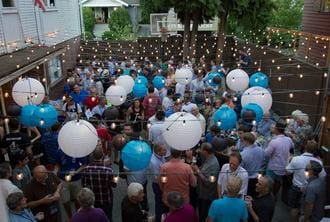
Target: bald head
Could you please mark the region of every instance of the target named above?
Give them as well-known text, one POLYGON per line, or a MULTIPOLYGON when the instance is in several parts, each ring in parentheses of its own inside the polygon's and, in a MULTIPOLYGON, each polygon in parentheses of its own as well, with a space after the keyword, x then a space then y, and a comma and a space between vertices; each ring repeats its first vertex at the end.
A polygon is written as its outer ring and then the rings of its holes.
POLYGON ((33 170, 33 176, 36 180, 40 182, 44 182, 46 180, 47 176, 47 171, 45 167, 46 166, 40 165, 38 166, 36 166, 33 170))

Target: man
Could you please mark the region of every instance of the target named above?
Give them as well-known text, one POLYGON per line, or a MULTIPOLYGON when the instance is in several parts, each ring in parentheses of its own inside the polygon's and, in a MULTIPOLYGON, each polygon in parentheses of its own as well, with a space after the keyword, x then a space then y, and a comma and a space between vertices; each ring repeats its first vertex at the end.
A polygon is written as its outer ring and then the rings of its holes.
POLYGON ((244 221, 246 222, 248 218, 248 214, 245 201, 239 197, 242 184, 241 178, 237 176, 229 176, 228 181, 227 188, 228 194, 226 197, 219 199, 213 201, 209 210, 208 216, 206 222, 237 222, 244 221))
POLYGON ((52 126, 50 131, 46 132, 43 134, 41 139, 41 143, 43 146, 45 151, 46 161, 47 164, 45 165, 48 170, 53 171, 55 167, 56 163, 56 155, 59 148, 58 139, 58 134, 61 128, 61 123, 57 122, 59 123, 56 123, 52 126))
MULTIPOLYGON (((155 120, 149 129, 149 141, 153 144, 166 144, 163 134, 165 129, 164 127, 165 119, 165 112, 160 110, 161 111, 157 111, 155 115, 155 120)), ((166 157, 170 156, 170 149, 167 145, 166 149, 167 147, 166 157)))
POLYGON ((246 170, 247 170, 249 178, 247 194, 253 197, 253 198, 257 196, 255 190, 257 181, 258 183, 257 177, 258 173, 262 168, 264 164, 265 156, 264 150, 260 147, 255 144, 255 136, 251 133, 244 133, 242 137, 242 141, 244 145, 244 149, 241 153, 242 158, 242 162, 241 166, 246 170))
POLYGON ((203 75, 206 72, 201 69, 200 68, 197 72, 197 78, 191 81, 190 86, 190 92, 192 93, 192 97, 195 102, 195 96, 198 94, 202 94, 204 98, 204 93, 206 86, 205 88, 205 84, 203 80, 203 75))
POLYGON ((89 89, 90 95, 86 97, 85 101, 85 105, 86 109, 90 109, 91 110, 96 106, 99 104, 99 98, 97 94, 97 89, 94 87, 92 87, 89 89))
POLYGON ((318 222, 323 218, 324 212, 324 208, 326 201, 326 182, 324 178, 319 176, 319 175, 323 169, 322 165, 317 161, 311 160, 309 165, 306 168, 306 172, 308 175, 308 182, 305 193, 304 202, 303 200, 304 208, 304 221, 318 222))
POLYGON ((104 211, 108 218, 110 222, 112 221, 113 196, 112 187, 116 187, 117 184, 113 182, 113 170, 109 166, 104 164, 103 161, 104 157, 102 147, 97 147, 92 154, 94 161, 93 163, 89 164, 81 171, 82 175, 82 186, 90 188, 94 192, 95 196, 95 200, 94 207, 100 208, 104 211))
POLYGON ((192 113, 197 119, 200 123, 202 131, 202 135, 205 135, 206 125, 206 121, 204 117, 200 112, 198 107, 195 103, 192 107, 191 111, 191 115, 192 113))
POLYGON ((144 193, 143 191, 144 189, 142 185, 138 183, 132 183, 128 186, 127 190, 127 194, 124 198, 121 204, 121 208, 122 222, 143 222, 144 219, 146 219, 146 213, 141 210, 140 206, 140 202, 143 201, 144 193))
POLYGON ((60 192, 62 185, 56 176, 52 174, 47 172, 46 168, 42 164, 33 169, 33 178, 29 184, 24 188, 24 195, 27 199, 27 206, 33 210, 31 211, 35 214, 39 212, 44 212, 44 221, 51 222, 56 222, 60 221, 60 208, 59 206, 60 192))
POLYGON ((74 158, 67 155, 60 149, 59 149, 56 155, 56 161, 55 172, 58 172, 58 175, 61 180, 63 185, 63 189, 61 191, 61 198, 64 207, 69 218, 73 217, 72 216, 71 201, 75 203, 77 209, 79 208, 78 206, 77 197, 78 193, 81 188, 81 176, 80 171, 84 168, 87 163, 87 157, 79 158, 74 158))
MULTIPOLYGON (((6 135, 5 136, 2 141, 1 144, 2 150, 3 148, 3 153, 8 153, 9 160, 12 167, 14 167, 17 163, 17 159, 21 154, 25 152, 31 157, 33 156, 32 148, 31 139, 27 134, 21 132, 21 125, 18 119, 14 118, 10 119, 9 124, 10 133, 6 135)), ((0 162, 2 162, 6 159, 3 155, 0 162)))
POLYGON ((157 182, 157 176, 159 175, 161 166, 165 163, 165 159, 164 157, 166 153, 167 150, 165 145, 163 144, 154 144, 153 147, 153 153, 151 157, 149 168, 152 175, 151 179, 152 183, 152 188, 154 193, 155 205, 155 218, 156 222, 160 222, 161 221, 161 217, 164 208, 162 200, 162 195, 159 184, 157 182))
POLYGON ((70 93, 70 95, 73 99, 74 103, 76 103, 80 105, 82 109, 83 110, 84 110, 84 106, 85 102, 86 99, 89 94, 87 90, 81 89, 81 88, 79 84, 75 84, 73 88, 73 92, 70 93))
POLYGON ((9 211, 9 218, 11 222, 18 222, 16 221, 23 222, 34 222, 45 219, 44 218, 44 213, 42 212, 37 213, 35 217, 29 208, 27 208, 27 204, 26 200, 27 200, 22 192, 20 192, 10 193, 6 200, 9 211))
POLYGON ((184 202, 182 195, 180 192, 172 191, 174 192, 169 192, 167 196, 167 201, 170 212, 169 212, 164 220, 164 222, 179 222, 177 221, 184 222, 198 222, 198 217, 193 207, 189 204, 184 202))
POLYGON ((275 123, 270 117, 270 113, 269 112, 265 112, 263 116, 263 119, 258 123, 257 128, 257 132, 262 136, 269 138, 271 135, 271 129, 275 123))
POLYGON ((98 105, 93 108, 91 112, 92 112, 93 115, 98 115, 102 117, 105 110, 106 109, 108 108, 107 103, 107 101, 105 97, 101 97, 100 96, 98 105))
POLYGON ((186 93, 184 97, 184 101, 182 106, 182 110, 183 112, 187 112, 191 113, 192 109, 197 106, 195 105, 197 104, 192 103, 191 100, 191 96, 190 98, 189 93, 186 93))
POLYGON ((239 57, 240 61, 239 59, 239 63, 241 67, 241 68, 249 74, 251 70, 252 66, 252 60, 249 54, 246 52, 242 50, 238 50, 239 57))
POLYGON ((193 173, 191 166, 181 161, 181 152, 173 149, 171 152, 171 159, 166 163, 161 166, 160 171, 160 175, 158 178, 158 182, 162 191, 163 199, 164 203, 166 203, 167 192, 168 193, 172 191, 177 191, 182 193, 185 203, 189 203, 189 186, 196 187, 197 180, 193 173))
POLYGON ((242 137, 244 133, 249 132, 250 132, 250 128, 246 125, 240 124, 237 130, 237 131, 239 138, 236 143, 235 148, 240 151, 242 151, 244 147, 244 145, 242 141, 242 137))
POLYGON ((155 90, 153 86, 149 86, 148 89, 148 95, 144 97, 143 103, 144 111, 145 109, 144 115, 145 113, 145 119, 147 120, 151 117, 156 113, 157 109, 161 108, 161 104, 160 97, 154 95, 154 90, 155 90))
POLYGON ((165 112, 169 110, 169 109, 173 107, 173 98, 174 92, 172 88, 169 88, 167 91, 167 96, 164 97, 162 101, 162 108, 164 112, 165 110, 165 112))
POLYGON ((275 135, 269 143, 265 151, 266 157, 269 158, 269 162, 268 162, 266 174, 271 177, 274 181, 274 187, 273 192, 275 196, 280 188, 283 176, 286 174, 285 167, 288 161, 289 156, 294 147, 293 141, 288 137, 284 135, 284 133, 286 126, 284 122, 280 120, 276 124, 274 128, 272 129, 272 133, 275 135))
MULTIPOLYGON (((304 191, 308 182, 305 173, 305 169, 311 160, 319 162, 322 167, 322 161, 313 155, 318 148, 317 142, 313 141, 308 141, 305 147, 305 152, 298 156, 293 157, 291 161, 286 168, 286 169, 289 174, 293 174, 292 184, 289 191, 288 204, 291 208, 291 215, 293 220, 297 220, 297 218, 301 204, 301 199, 304 191)), ((324 170, 322 170, 319 176, 325 178, 326 174, 324 170)))
POLYGON ((295 151, 298 152, 302 153, 304 149, 304 144, 308 141, 306 140, 312 139, 313 130, 311 126, 310 124, 309 126, 309 118, 307 114, 303 113, 302 113, 298 115, 296 119, 297 127, 295 131, 291 134, 293 140, 295 144, 295 151))
POLYGON ((66 101, 63 106, 62 109, 63 112, 65 117, 66 117, 66 121, 69 121, 74 120, 78 118, 82 115, 82 108, 80 104, 75 102, 71 96, 67 96, 69 97, 66 97, 66 101))
POLYGON ((249 222, 271 222, 274 213, 275 207, 275 202, 271 192, 272 191, 273 181, 270 177, 266 176, 262 176, 258 179, 258 184, 257 182, 256 187, 257 197, 252 199, 251 197, 247 197, 248 206, 248 210, 250 214, 249 222))
POLYGON ((200 222, 204 222, 208 214, 209 208, 213 200, 217 198, 217 194, 216 189, 217 185, 215 182, 220 169, 218 161, 213 152, 212 145, 209 143, 203 143, 201 146, 201 156, 204 161, 200 169, 199 169, 197 165, 191 165, 197 177, 197 187, 198 201, 197 206, 198 204, 199 220, 200 222))
POLYGON ((243 196, 247 194, 248 184, 248 174, 246 170, 241 166, 240 165, 242 161, 242 158, 239 152, 232 152, 229 157, 229 163, 223 165, 218 177, 218 188, 217 186, 218 197, 222 198, 224 196, 228 195, 228 191, 227 187, 230 176, 235 176, 240 178, 242 183, 240 187, 239 193, 242 197, 243 196))
POLYGON ((29 167, 28 168, 29 159, 26 153, 22 153, 18 158, 17 156, 17 163, 14 169, 13 170, 13 175, 12 180, 15 185, 20 189, 23 189, 24 185, 25 186, 31 181, 32 177, 29 167))

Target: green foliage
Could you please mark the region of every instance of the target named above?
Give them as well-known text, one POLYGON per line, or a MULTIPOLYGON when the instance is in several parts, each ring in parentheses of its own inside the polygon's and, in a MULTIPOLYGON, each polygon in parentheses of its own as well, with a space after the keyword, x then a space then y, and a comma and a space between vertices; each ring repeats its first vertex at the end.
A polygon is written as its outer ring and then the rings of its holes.
POLYGON ((94 26, 95 22, 94 13, 91 8, 83 8, 83 16, 84 26, 85 32, 93 33, 94 26))
POLYGON ((276 6, 276 9, 272 11, 271 15, 270 26, 274 26, 283 28, 292 29, 300 29, 303 14, 303 10, 304 0, 273 0, 276 6))
POLYGON ((111 13, 109 21, 109 26, 110 30, 116 33, 120 33, 122 28, 130 29, 130 33, 132 30, 132 24, 130 16, 128 12, 128 11, 121 7, 111 13))
POLYGON ((85 40, 93 40, 94 37, 92 32, 86 31, 85 30, 84 37, 85 35, 85 40))
POLYGON ((141 14, 141 19, 142 19, 141 23, 145 24, 149 24, 150 22, 150 14, 153 13, 167 13, 170 7, 170 6, 166 1, 154 0, 140 0, 141 14))
POLYGON ((103 33, 102 38, 104 40, 129 40, 134 39, 134 36, 132 32, 132 24, 130 16, 128 12, 123 8, 118 8, 118 9, 112 12, 110 16, 109 23, 109 27, 110 31, 107 31, 103 33))
POLYGON ((119 40, 132 41, 136 39, 136 36, 131 32, 131 28, 127 26, 125 26, 120 30, 116 32, 112 31, 105 31, 102 35, 102 40, 119 40))

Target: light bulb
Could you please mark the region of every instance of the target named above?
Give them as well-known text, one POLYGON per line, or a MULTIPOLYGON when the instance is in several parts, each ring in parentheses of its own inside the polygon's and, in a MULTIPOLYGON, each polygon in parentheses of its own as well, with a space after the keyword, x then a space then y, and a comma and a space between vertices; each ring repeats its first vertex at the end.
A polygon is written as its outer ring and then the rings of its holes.
POLYGON ((6 124, 7 123, 9 122, 9 118, 5 118, 4 120, 6 124))
POLYGON ((322 116, 321 119, 322 122, 325 122, 326 121, 326 117, 324 116, 322 116))
POLYGON ((293 98, 293 93, 290 93, 289 96, 291 98, 293 98))
POLYGON ((120 96, 120 100, 122 103, 123 99, 123 96, 120 96))
POLYGON ((260 173, 258 173, 257 177, 259 180, 262 176, 262 174, 260 173))
POLYGON ((214 176, 209 176, 209 181, 212 183, 214 183, 216 179, 216 177, 214 176))
POLYGON ((220 128, 221 125, 221 121, 219 120, 218 119, 217 124, 220 128))
POLYGON ((183 126, 184 128, 186 124, 186 120, 183 120, 183 126))
POLYGON ((65 180, 68 182, 70 182, 72 178, 72 176, 73 175, 69 174, 65 176, 65 180))
POLYGON ((148 130, 151 126, 151 124, 149 122, 147 125, 148 130))
POLYGON ((5 98, 8 98, 9 97, 9 93, 7 92, 5 92, 4 95, 5 98))
POLYGON ((111 123, 110 127, 112 128, 110 129, 115 129, 116 127, 116 123, 111 123))
POLYGON ((161 179, 162 184, 163 183, 167 183, 167 177, 166 176, 162 176, 161 179))
POLYGON ((253 120, 252 123, 253 126, 256 126, 256 120, 253 120))
POLYGON ((113 178, 113 182, 117 184, 119 180, 119 176, 114 176, 113 178))
POLYGON ((281 81, 282 79, 282 77, 278 77, 278 81, 281 81))
POLYGON ((23 173, 20 173, 16 175, 16 179, 18 180, 22 180, 24 176, 23 173))

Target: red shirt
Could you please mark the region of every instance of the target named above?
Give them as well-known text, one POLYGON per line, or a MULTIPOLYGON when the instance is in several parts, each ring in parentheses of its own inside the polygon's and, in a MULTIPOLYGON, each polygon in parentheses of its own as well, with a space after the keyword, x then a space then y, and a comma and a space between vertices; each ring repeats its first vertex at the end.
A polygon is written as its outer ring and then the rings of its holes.
POLYGON ((159 96, 151 95, 151 96, 149 95, 144 98, 143 103, 145 118, 145 119, 149 120, 148 119, 155 114, 158 107, 161 106, 161 101, 159 96))
POLYGON ((106 142, 111 141, 112 139, 112 138, 111 134, 110 134, 105 126, 101 125, 102 126, 98 126, 96 129, 98 136, 101 140, 103 152, 106 153, 106 142))
POLYGON ((92 110, 97 104, 98 106, 99 101, 99 97, 97 96, 87 96, 85 101, 85 105, 88 109, 92 110), (92 99, 93 98, 95 99, 92 99))

